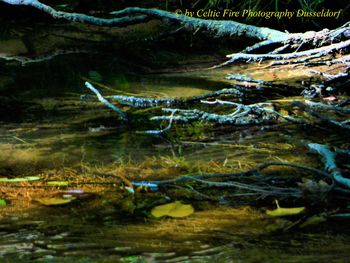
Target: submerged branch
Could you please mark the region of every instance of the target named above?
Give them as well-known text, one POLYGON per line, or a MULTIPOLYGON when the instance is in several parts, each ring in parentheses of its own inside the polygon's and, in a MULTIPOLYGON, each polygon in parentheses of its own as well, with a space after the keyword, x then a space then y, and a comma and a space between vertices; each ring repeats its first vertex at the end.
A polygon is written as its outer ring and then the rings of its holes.
POLYGON ((294 188, 285 188, 270 186, 262 187, 255 185, 248 184, 237 182, 216 182, 198 179, 194 179, 193 181, 208 185, 209 187, 228 188, 236 188, 250 191, 255 192, 266 195, 281 196, 286 196, 301 197, 302 193, 300 189, 294 188))
POLYGON ((93 92, 95 93, 99 101, 103 104, 119 114, 123 120, 127 120, 127 118, 125 112, 120 109, 116 106, 111 103, 102 96, 99 91, 88 82, 85 82, 85 86, 93 92))
POLYGON ((130 96, 120 95, 105 96, 107 98, 115 100, 122 105, 125 105, 138 108, 150 108, 162 106, 166 106, 167 107, 172 106, 183 105, 192 103, 197 102, 201 100, 222 95, 233 95, 241 98, 244 94, 243 92, 246 88, 236 85, 231 88, 227 88, 211 92, 201 95, 188 98, 182 98, 178 99, 172 98, 150 98, 130 96))
MULTIPOLYGON (((264 186, 239 182, 237 180, 254 175, 256 180, 264 181, 265 178, 258 172, 272 166, 284 166, 294 168, 303 171, 315 172, 317 176, 322 176, 326 178, 332 177, 327 173, 321 170, 315 168, 284 162, 266 162, 253 169, 238 173, 218 174, 189 175, 183 176, 173 179, 157 181, 150 181, 132 182, 135 186, 144 185, 149 185, 156 188, 160 186, 171 186, 189 182, 199 183, 208 187, 229 188, 235 188, 251 192, 259 193, 264 195, 279 196, 285 196, 302 197, 302 191, 297 188, 292 188, 286 187, 286 188, 265 184, 264 182, 264 186), (209 179, 220 179, 223 181, 212 181, 209 179)), ((199 187, 203 190, 203 185, 199 187)))
MULTIPOLYGON (((303 110, 309 113, 320 120, 329 125, 337 128, 341 128, 343 129, 350 130, 350 125, 347 125, 346 122, 343 123, 332 119, 323 115, 316 111, 310 108, 306 105, 300 102, 295 101, 293 104, 294 105, 303 110)), ((310 104, 313 106, 315 105, 310 104)))
POLYGON ((227 178, 231 180, 236 179, 242 177, 253 175, 258 175, 258 172, 272 166, 284 166, 293 168, 298 169, 304 171, 308 171, 313 172, 317 174, 326 178, 330 178, 329 174, 321 170, 314 168, 306 166, 285 162, 267 162, 257 166, 257 167, 249 170, 237 173, 217 174, 189 175, 183 176, 173 179, 157 181, 152 181, 142 182, 161 186, 162 185, 174 184, 186 182, 196 180, 219 179, 227 178))
MULTIPOLYGON (((295 118, 291 116, 285 115, 273 109, 273 103, 259 103, 247 105, 244 104, 216 99, 215 101, 206 101, 202 100, 201 103, 206 104, 212 105, 217 104, 221 105, 234 106, 235 108, 234 112, 226 114, 222 114, 210 113, 196 109, 183 109, 161 108, 165 112, 171 112, 175 111, 179 114, 173 117, 174 120, 182 122, 204 121, 221 124, 240 125, 255 125, 259 124, 268 123, 279 118, 282 118, 288 121, 299 124, 309 124, 303 120, 299 118, 295 118)), ((162 120, 168 120, 171 118, 167 116, 156 116, 151 118, 151 120, 159 121, 162 120)))
POLYGON ((171 113, 169 122, 168 126, 163 129, 159 130, 155 130, 139 131, 138 133, 148 134, 153 135, 159 135, 163 134, 169 130, 171 129, 173 121, 174 115, 176 112, 176 110, 175 110, 171 113))
POLYGON ((345 188, 350 188, 350 179, 343 176, 340 169, 337 166, 336 161, 337 153, 330 150, 328 146, 320 144, 312 143, 308 144, 308 146, 311 150, 317 153, 323 157, 323 159, 326 172, 327 171, 331 174, 335 182, 336 182, 341 185, 347 187, 345 188))
POLYGON ((304 102, 310 107, 318 109, 331 110, 343 113, 350 113, 350 108, 345 108, 335 105, 336 106, 329 105, 322 103, 310 101, 309 100, 304 102))
MULTIPOLYGON (((252 112, 250 108, 249 111, 242 112, 241 114, 236 116, 231 114, 222 114, 222 115, 214 113, 210 113, 196 109, 186 110, 188 109, 179 109, 163 108, 162 110, 165 112, 172 112, 176 110, 180 115, 178 116, 173 116, 174 120, 184 122, 200 121, 204 121, 216 123, 221 124, 246 125, 267 123, 271 119, 258 118, 253 114, 257 114, 257 112, 252 112)), ((157 120, 155 121, 164 120, 169 120, 169 116, 156 116, 151 118, 151 120, 157 120)))

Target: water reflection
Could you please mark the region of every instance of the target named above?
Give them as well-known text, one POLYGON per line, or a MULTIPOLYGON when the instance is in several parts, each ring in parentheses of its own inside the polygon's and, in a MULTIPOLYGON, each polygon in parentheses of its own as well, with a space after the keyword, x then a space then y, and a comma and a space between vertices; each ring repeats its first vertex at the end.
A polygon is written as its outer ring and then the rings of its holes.
MULTIPOLYGON (((231 171, 245 170, 267 161, 286 161, 317 166, 318 161, 305 149, 303 140, 322 142, 342 143, 344 139, 301 129, 289 125, 239 128, 231 127, 208 127, 205 133, 195 127, 189 129, 178 124, 175 129, 184 138, 165 138, 140 134, 135 131, 158 127, 159 123, 138 122, 127 125, 121 123, 116 115, 97 102, 80 100, 80 95, 88 93, 83 84, 86 79, 101 83, 103 94, 123 94, 162 97, 189 97, 232 86, 230 82, 222 77, 228 72, 250 72, 253 76, 267 80, 284 78, 292 83, 299 72, 277 72, 245 66, 227 69, 170 74, 138 75, 129 69, 112 61, 100 60, 90 57, 83 58, 71 55, 24 67, 8 66, 1 72, 0 81, 1 106, 0 149, 0 177, 16 177, 39 174, 45 180, 62 180, 62 173, 65 180, 77 181, 78 187, 97 178, 88 178, 94 172, 104 169, 122 173, 131 178, 167 178, 191 172, 210 172, 218 170, 231 171)), ((52 189, 26 183, 10 186, 5 184, 0 187, 3 196, 9 199, 10 203, 2 209, 0 228, 0 255, 9 260, 39 260, 43 262, 68 262, 85 259, 87 263, 96 260, 131 262, 211 262, 227 262, 248 259, 253 262, 274 260, 286 262, 301 261, 305 262, 313 258, 331 259, 330 253, 343 255, 346 247, 342 241, 349 240, 349 235, 345 234, 335 237, 325 234, 328 228, 324 226, 309 235, 301 233, 287 233, 283 240, 268 231, 268 225, 285 223, 265 218, 260 212, 245 207, 239 208, 214 206, 206 202, 197 202, 195 215, 186 219, 167 219, 155 221, 144 215, 136 217, 119 212, 120 207, 113 205, 113 198, 120 198, 117 194, 119 185, 113 183, 83 189, 95 193, 90 199, 64 207, 43 207, 31 200, 37 195, 44 195, 44 191, 61 192, 59 187, 52 189), (327 240, 334 245, 326 252, 315 251, 314 246, 325 248, 327 240)), ((269 90, 261 93, 252 93, 246 99, 253 102, 271 95, 269 90)))

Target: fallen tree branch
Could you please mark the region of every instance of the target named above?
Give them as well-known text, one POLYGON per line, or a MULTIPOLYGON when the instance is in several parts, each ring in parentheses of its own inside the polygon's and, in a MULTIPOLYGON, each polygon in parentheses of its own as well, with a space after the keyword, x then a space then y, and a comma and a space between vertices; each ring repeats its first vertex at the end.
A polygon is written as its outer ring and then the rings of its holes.
POLYGON ((257 114, 261 114, 261 112, 265 112, 274 116, 280 117, 284 119, 295 123, 302 124, 308 124, 301 119, 294 118, 290 116, 284 115, 270 108, 266 108, 263 106, 273 106, 272 103, 260 103, 248 105, 245 105, 237 103, 219 100, 217 99, 214 101, 201 101, 202 103, 211 104, 231 105, 237 107, 237 110, 233 113, 231 113, 231 115, 237 118, 237 117, 241 117, 247 114, 252 112, 256 112, 257 114), (244 112, 239 113, 243 108, 244 112))
POLYGON ((139 13, 144 14, 152 17, 160 19, 165 19, 174 22, 180 23, 184 28, 194 32, 202 31, 211 32, 216 37, 232 37, 236 36, 250 38, 255 38, 261 40, 266 40, 268 39, 276 41, 283 41, 289 39, 289 34, 280 31, 262 27, 258 27, 244 24, 238 22, 232 21, 221 20, 221 21, 201 19, 200 18, 190 17, 182 15, 178 15, 173 13, 161 10, 153 9, 147 9, 135 7, 130 7, 120 11, 116 11, 111 13, 117 16, 134 15, 132 14, 139 13))
POLYGON ((350 188, 350 179, 343 177, 343 176, 340 170, 337 166, 336 161, 337 154, 329 149, 329 147, 325 145, 313 143, 311 143, 307 145, 311 150, 317 153, 323 157, 323 159, 326 172, 327 170, 331 175, 335 182, 347 188, 350 188))
POLYGON ((174 113, 175 115, 176 111, 173 111, 170 116, 170 118, 168 126, 163 129, 159 130, 155 130, 139 131, 138 133, 154 135, 159 135, 163 134, 169 130, 171 129, 173 121, 174 113))
POLYGON ((236 85, 232 88, 227 88, 211 92, 201 95, 188 98, 175 99, 173 98, 150 98, 130 96, 120 95, 116 95, 106 96, 106 98, 115 100, 120 104, 138 108, 149 108, 163 106, 170 107, 168 106, 182 105, 192 103, 203 99, 220 96, 221 95, 233 95, 239 97, 245 96, 242 90, 247 88, 236 85))
POLYGON ((101 26, 123 26, 140 23, 147 21, 149 18, 143 15, 139 16, 132 17, 112 18, 99 18, 83 14, 75 13, 71 13, 60 11, 58 11, 51 7, 36 0, 0 0, 2 2, 12 5, 19 5, 30 6, 35 8, 51 16, 56 19, 63 19, 75 22, 79 22, 101 26))
POLYGON ((294 104, 293 105, 309 113, 315 117, 326 123, 331 126, 338 128, 347 129, 345 130, 350 130, 350 125, 347 125, 346 122, 344 123, 331 119, 308 107, 308 106, 300 102, 296 101, 292 103, 294 104))
POLYGON ((343 64, 347 66, 350 66, 350 55, 345 55, 347 56, 342 56, 341 58, 333 59, 329 60, 317 61, 305 63, 306 66, 323 65, 327 65, 329 66, 335 64, 343 64))
MULTIPOLYGON (((227 114, 223 114, 211 113, 196 109, 162 108, 162 111, 167 112, 173 112, 175 111, 179 114, 171 117, 173 120, 186 123, 196 121, 203 121, 220 124, 226 124, 242 126, 243 125, 254 125, 268 123, 279 118, 282 118, 290 122, 305 125, 311 125, 302 119, 283 114, 273 109, 273 103, 260 103, 245 105, 244 104, 216 99, 213 101, 207 101, 201 100, 201 103, 212 105, 217 104, 237 107, 234 112, 227 114)), ((155 116, 150 119, 154 121, 170 120, 170 116, 155 116)))
POLYGON ((308 56, 317 55, 317 57, 327 55, 333 52, 338 51, 342 49, 350 47, 350 39, 345 41, 327 46, 312 49, 303 51, 284 54, 253 54, 239 53, 227 55, 228 58, 230 58, 229 60, 219 65, 218 68, 232 63, 236 61, 241 60, 248 62, 259 61, 270 59, 279 60, 285 60, 300 57, 308 56))
MULTIPOLYGON (((200 121, 204 121, 216 123, 221 124, 247 125, 266 123, 271 120, 268 117, 267 119, 261 118, 257 118, 256 111, 255 114, 251 110, 243 112, 239 115, 238 114, 235 116, 231 114, 224 114, 222 115, 214 113, 210 113, 203 111, 195 109, 191 110, 184 109, 180 109, 162 108, 163 112, 171 112, 175 111, 181 115, 172 117, 177 121, 185 122, 200 121)), ((156 116, 151 118, 151 120, 159 121, 160 120, 167 120, 171 119, 167 116, 156 116)))
POLYGON ((350 113, 350 108, 346 108, 340 107, 336 105, 334 106, 325 104, 323 103, 310 101, 308 100, 304 102, 306 103, 306 105, 310 106, 310 107, 318 109, 331 110, 344 113, 350 113))
POLYGON ((44 12, 56 19, 60 18, 65 19, 70 21, 86 23, 102 26, 122 26, 145 22, 151 19, 158 19, 169 22, 176 23, 188 30, 194 32, 202 31, 209 32, 215 37, 231 37, 236 36, 250 38, 254 38, 260 40, 266 40, 283 41, 289 38, 289 34, 276 30, 268 28, 259 27, 248 25, 233 21, 224 21, 208 20, 180 15, 162 10, 154 9, 149 9, 134 7, 130 7, 119 11, 111 12, 112 15, 117 16, 114 18, 99 18, 83 14, 75 13, 69 13, 55 10, 55 9, 36 0, 0 0, 1 1, 11 5, 22 5, 31 6, 44 12))

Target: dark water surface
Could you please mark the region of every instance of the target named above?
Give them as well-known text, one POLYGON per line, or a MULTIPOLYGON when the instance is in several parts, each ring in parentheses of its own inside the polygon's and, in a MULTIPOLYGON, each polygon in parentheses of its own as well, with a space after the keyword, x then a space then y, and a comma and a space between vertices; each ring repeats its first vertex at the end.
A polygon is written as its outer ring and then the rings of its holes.
MULTIPOLYGON (((83 86, 86 80, 102 84, 99 88, 104 95, 114 94, 153 97, 188 97, 205 94, 211 91, 231 87, 230 81, 224 79, 225 74, 234 72, 265 80, 279 80, 295 84, 298 75, 308 75, 302 71, 277 71, 254 66, 236 66, 226 69, 177 73, 149 74, 136 73, 114 59, 102 59, 72 55, 58 57, 50 61, 22 66, 13 63, 1 64, 0 79, 0 177, 40 176, 42 181, 59 180, 77 181, 69 188, 89 190, 95 194, 94 198, 62 206, 45 207, 32 200, 39 195, 45 196, 45 192, 62 191, 68 188, 34 186, 30 183, 0 183, 0 198, 6 199, 8 205, 0 207, 0 262, 204 262, 347 262, 350 252, 350 234, 347 221, 330 221, 308 228, 273 232, 270 227, 283 226, 286 222, 281 219, 269 219, 258 208, 207 204, 194 204, 196 211, 192 216, 182 219, 154 219, 144 216, 125 215, 108 202, 117 196, 119 186, 112 183, 94 186, 91 182, 99 180, 90 176, 96 171, 107 169, 117 173, 122 170, 126 177, 146 178, 162 178, 161 172, 167 172, 169 176, 176 176, 193 171, 211 171, 213 164, 237 171, 248 169, 267 161, 286 161, 322 168, 321 160, 306 149, 305 142, 328 143, 338 146, 348 142, 340 134, 308 130, 288 125, 275 125, 260 127, 209 129, 205 132, 195 126, 189 130, 178 124, 175 129, 184 134, 174 139, 146 135, 136 132, 149 129, 159 129, 160 123, 146 121, 144 116, 128 125, 122 124, 117 115, 95 100, 80 100, 80 95, 91 93, 83 86)), ((285 99, 272 90, 250 95, 245 100, 252 103, 268 99, 285 99)))

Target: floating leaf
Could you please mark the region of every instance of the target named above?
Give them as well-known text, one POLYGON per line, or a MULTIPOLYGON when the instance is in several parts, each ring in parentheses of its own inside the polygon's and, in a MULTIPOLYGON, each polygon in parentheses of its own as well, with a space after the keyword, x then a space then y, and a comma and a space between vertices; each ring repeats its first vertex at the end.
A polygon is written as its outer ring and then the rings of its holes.
POLYGON ((51 181, 46 183, 49 185, 64 186, 68 186, 69 184, 68 182, 64 181, 51 181))
POLYGON ((0 182, 20 182, 27 181, 25 178, 0 178, 0 182))
POLYGON ((190 205, 185 205, 178 201, 177 201, 163 205, 160 205, 155 207, 151 210, 151 214, 155 217, 157 218, 165 216, 171 216, 169 217, 179 218, 188 216, 194 213, 194 208, 190 205))
POLYGON ((287 216, 294 215, 302 213, 305 209, 305 207, 301 207, 287 208, 281 208, 277 200, 275 200, 277 208, 278 209, 272 210, 267 210, 266 213, 268 215, 276 217, 283 216, 287 216))
POLYGON ((4 199, 0 199, 0 206, 6 206, 7 204, 5 200, 4 199))
POLYGON ((33 181, 40 180, 40 177, 38 176, 29 176, 24 178, 28 181, 33 181))
POLYGON ((0 182, 18 182, 31 181, 40 180, 40 177, 36 176, 27 176, 29 177, 19 178, 0 178, 0 182))
POLYGON ((45 198, 39 198, 34 200, 44 205, 49 206, 61 205, 69 203, 77 198, 73 197, 67 198, 55 197, 49 197, 45 198))

